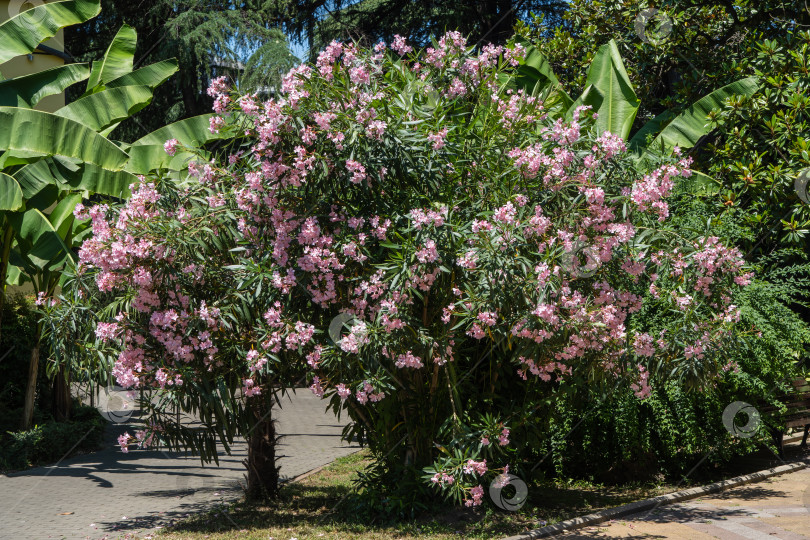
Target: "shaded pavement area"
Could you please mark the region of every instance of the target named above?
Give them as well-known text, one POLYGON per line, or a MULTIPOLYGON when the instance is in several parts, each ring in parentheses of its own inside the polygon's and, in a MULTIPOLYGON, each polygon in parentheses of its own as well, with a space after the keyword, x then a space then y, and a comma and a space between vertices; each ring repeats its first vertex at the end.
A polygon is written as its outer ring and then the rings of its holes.
POLYGON ((701 540, 706 539, 740 540, 745 539, 756 540, 773 539, 790 540, 810 539, 810 467, 801 470, 677 504, 666 506, 611 522, 566 533, 554 538, 575 539, 616 538, 701 540))
MULTIPOLYGON (((218 466, 214 463, 202 467, 199 458, 158 450, 132 450, 123 454, 114 440, 127 429, 132 434, 132 426, 111 424, 106 432, 104 450, 63 460, 57 464, 0 476, 0 539, 17 540, 58 538, 75 539, 119 538, 129 533, 141 533, 159 528, 193 513, 242 496, 240 482, 244 482, 246 446, 243 440, 233 446, 230 457, 221 451, 218 466)), ((275 411, 279 433, 283 435, 278 451, 281 477, 288 480, 359 450, 359 446, 340 441, 340 433, 346 421, 339 421, 330 413, 324 412, 326 403, 304 389, 299 389, 294 396, 282 398, 282 408, 275 411)))

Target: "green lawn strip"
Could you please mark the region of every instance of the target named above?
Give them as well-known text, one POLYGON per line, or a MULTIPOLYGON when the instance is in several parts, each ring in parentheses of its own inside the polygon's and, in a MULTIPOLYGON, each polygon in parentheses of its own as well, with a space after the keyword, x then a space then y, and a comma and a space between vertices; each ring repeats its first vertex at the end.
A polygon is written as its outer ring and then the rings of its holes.
POLYGON ((455 508, 449 505, 436 507, 413 520, 366 519, 350 497, 354 490, 353 480, 371 461, 368 453, 360 452, 337 460, 321 471, 296 483, 284 485, 279 503, 263 506, 240 503, 220 507, 186 520, 160 532, 159 540, 192 540, 267 539, 271 537, 277 540, 333 538, 367 540, 417 538, 443 539, 460 537, 488 539, 517 533, 594 511, 673 491, 674 487, 648 485, 624 486, 607 489, 584 482, 550 483, 530 488, 529 502, 518 512, 499 511, 491 508, 455 508))
MULTIPOLYGON (((419 538, 440 539, 461 537, 487 539, 504 537, 598 511, 716 481, 754 472, 772 466, 772 455, 766 448, 747 456, 742 456, 723 466, 710 466, 703 468, 681 483, 655 482, 604 486, 582 480, 550 481, 529 487, 529 500, 519 512, 499 511, 491 507, 459 508, 448 505, 437 506, 413 520, 395 520, 378 517, 370 519, 351 497, 355 489, 353 482, 359 472, 372 462, 370 454, 364 451, 340 458, 322 470, 298 482, 284 485, 281 491, 281 500, 272 505, 258 506, 239 502, 223 506, 180 522, 160 533, 156 540, 212 540, 249 539, 275 540, 340 539, 374 540, 419 538)), ((804 454, 796 447, 788 447, 789 458, 804 454)))

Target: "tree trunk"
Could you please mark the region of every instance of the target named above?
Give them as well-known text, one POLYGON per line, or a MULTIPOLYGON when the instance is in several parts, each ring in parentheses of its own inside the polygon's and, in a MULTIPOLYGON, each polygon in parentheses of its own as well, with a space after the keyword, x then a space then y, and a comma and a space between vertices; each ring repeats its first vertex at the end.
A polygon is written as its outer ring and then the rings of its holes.
POLYGON ((69 420, 71 405, 71 397, 67 375, 63 365, 55 376, 53 382, 53 394, 52 411, 54 418, 58 421, 63 422, 69 420))
POLYGON ((246 495, 249 500, 265 500, 277 498, 279 488, 278 483, 279 475, 275 460, 275 451, 278 439, 275 430, 275 422, 268 410, 262 411, 260 405, 264 404, 267 408, 273 406, 272 398, 264 402, 257 399, 257 405, 254 409, 254 414, 257 420, 257 424, 247 436, 248 442, 248 457, 243 463, 247 469, 247 491, 246 495))
MULTIPOLYGON (((5 223, 5 229, 0 229, 2 232, 2 245, 0 245, 0 338, 2 338, 2 323, 5 300, 5 288, 7 276, 10 251, 13 231, 10 224, 5 223)), ((0 224, 5 220, 0 218, 0 224)))
POLYGON ((39 360, 39 331, 38 329, 36 344, 31 353, 29 368, 28 380, 27 384, 23 415, 20 427, 23 431, 30 429, 32 423, 37 383, 37 379, 39 360))

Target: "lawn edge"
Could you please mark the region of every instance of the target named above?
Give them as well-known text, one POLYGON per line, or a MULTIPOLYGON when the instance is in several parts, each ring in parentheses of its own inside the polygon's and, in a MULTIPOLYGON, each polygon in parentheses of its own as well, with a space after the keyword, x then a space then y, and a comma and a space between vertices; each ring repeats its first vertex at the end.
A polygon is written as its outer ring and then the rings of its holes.
POLYGON ((797 471, 808 467, 810 463, 804 461, 800 461, 705 485, 630 503, 572 519, 509 537, 502 540, 526 540, 550 537, 564 532, 598 524, 607 521, 648 510, 652 510, 660 506, 692 499, 705 495, 719 492, 746 484, 760 481, 775 476, 797 471))

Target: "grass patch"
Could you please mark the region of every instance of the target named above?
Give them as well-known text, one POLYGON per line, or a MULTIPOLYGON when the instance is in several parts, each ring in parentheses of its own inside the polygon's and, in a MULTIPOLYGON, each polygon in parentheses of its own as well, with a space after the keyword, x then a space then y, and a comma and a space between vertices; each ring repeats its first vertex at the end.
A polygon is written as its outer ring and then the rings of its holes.
MULTIPOLYGON (((723 467, 712 467, 693 477, 676 482, 641 483, 617 485, 603 485, 582 480, 550 481, 530 486, 528 502, 517 512, 500 511, 491 507, 461 508, 438 504, 414 519, 398 520, 371 514, 353 496, 355 492, 354 479, 372 461, 366 451, 340 458, 322 470, 298 482, 282 486, 280 500, 270 505, 254 505, 242 503, 221 506, 179 523, 159 534, 155 540, 228 540, 235 539, 288 540, 292 538, 299 540, 338 539, 379 540, 421 538, 436 539, 461 538, 487 539, 509 536, 582 515, 711 482, 761 470, 778 464, 772 453, 765 448, 751 455, 741 457, 723 467)), ((805 457, 809 453, 792 444, 786 448, 786 456, 789 461, 805 457)))
POLYGON ((490 507, 466 508, 438 505, 412 520, 395 520, 381 516, 371 517, 359 507, 354 496, 354 479, 371 461, 366 452, 360 452, 337 460, 321 471, 298 482, 282 487, 280 500, 267 506, 239 503, 218 507, 165 529, 156 537, 160 540, 190 540, 273 539, 278 540, 299 539, 348 539, 371 540, 421 538, 444 539, 461 537, 487 539, 511 535, 593 511, 672 491, 672 485, 643 485, 608 488, 584 482, 549 483, 531 487, 528 503, 518 512, 505 512, 490 507))

